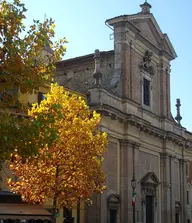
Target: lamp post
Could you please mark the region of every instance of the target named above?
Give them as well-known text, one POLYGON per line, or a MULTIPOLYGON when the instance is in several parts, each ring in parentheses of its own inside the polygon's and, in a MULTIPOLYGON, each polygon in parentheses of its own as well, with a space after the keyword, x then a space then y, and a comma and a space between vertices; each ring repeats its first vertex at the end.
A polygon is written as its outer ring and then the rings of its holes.
POLYGON ((134 175, 133 176, 133 177, 131 181, 132 193, 132 199, 133 213, 133 223, 137 222, 134 220, 136 220, 135 215, 135 198, 136 194, 135 190, 137 182, 134 175))

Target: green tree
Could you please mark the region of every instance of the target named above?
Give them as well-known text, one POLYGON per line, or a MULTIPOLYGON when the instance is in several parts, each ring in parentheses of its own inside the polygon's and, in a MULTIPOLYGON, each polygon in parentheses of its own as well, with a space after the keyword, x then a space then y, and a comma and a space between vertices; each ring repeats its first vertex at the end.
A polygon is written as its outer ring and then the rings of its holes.
MULTIPOLYGON (((22 143, 28 141, 38 130, 38 122, 35 127, 28 125, 28 120, 19 119, 15 116, 9 114, 15 112, 21 112, 22 107, 18 100, 18 92, 29 94, 38 89, 45 84, 50 84, 51 80, 53 80, 56 70, 55 63, 62 58, 66 50, 65 43, 67 42, 65 37, 53 43, 53 39, 55 35, 54 29, 55 25, 53 19, 46 19, 43 23, 38 20, 34 20, 29 29, 25 28, 24 21, 26 18, 26 10, 25 5, 18 0, 16 0, 9 2, 5 0, 1 0, 0 3, 0 135, 1 133, 0 142, 0 160, 6 160, 15 148, 15 143, 22 143)), ((29 150, 25 149, 22 151, 18 149, 17 153, 26 155, 29 154, 35 150, 32 144, 29 150)))

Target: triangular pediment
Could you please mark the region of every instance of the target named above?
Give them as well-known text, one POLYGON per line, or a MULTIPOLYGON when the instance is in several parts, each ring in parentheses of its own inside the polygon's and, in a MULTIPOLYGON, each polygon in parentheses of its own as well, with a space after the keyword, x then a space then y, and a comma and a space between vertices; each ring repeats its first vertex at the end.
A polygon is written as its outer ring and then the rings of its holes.
POLYGON ((160 36, 156 29, 154 28, 152 23, 150 19, 138 19, 133 21, 132 21, 135 26, 140 30, 142 35, 155 45, 159 47, 161 46, 161 41, 162 41, 160 36))
POLYGON ((153 48, 160 55, 167 56, 168 60, 172 60, 176 58, 178 56, 177 55, 167 35, 167 34, 162 33, 162 32, 159 26, 152 13, 150 13, 149 7, 149 3, 144 3, 141 7, 145 6, 142 10, 142 12, 136 14, 130 15, 123 15, 115 17, 111 19, 106 20, 106 23, 111 26, 117 27, 117 24, 126 24, 126 28, 130 29, 131 31, 135 33, 138 38, 138 40, 145 44, 149 48, 153 48), (143 10, 144 8, 145 10, 147 5, 147 11, 143 10))
POLYGON ((153 15, 152 14, 148 14, 144 15, 139 13, 137 14, 128 16, 127 18, 129 22, 131 22, 134 26, 138 28, 142 36, 144 36, 144 37, 158 48, 163 51, 166 51, 173 59, 177 57, 176 53, 167 35, 167 34, 162 33, 161 29, 160 28, 153 15))
POLYGON ((149 184, 159 185, 159 181, 157 177, 154 172, 149 172, 141 179, 140 183, 142 184, 146 184, 151 183, 149 184))

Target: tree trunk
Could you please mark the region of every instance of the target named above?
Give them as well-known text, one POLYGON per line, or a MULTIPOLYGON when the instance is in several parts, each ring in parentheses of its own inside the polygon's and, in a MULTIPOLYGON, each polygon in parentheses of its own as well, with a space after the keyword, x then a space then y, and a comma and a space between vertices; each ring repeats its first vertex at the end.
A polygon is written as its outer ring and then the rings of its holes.
POLYGON ((77 203, 77 223, 80 223, 80 198, 79 196, 77 203))
POLYGON ((52 211, 51 221, 52 223, 56 223, 56 218, 57 204, 57 188, 58 174, 59 170, 57 169, 59 169, 57 165, 56 169, 56 173, 55 186, 55 192, 53 200, 53 204, 52 211))
POLYGON ((53 204, 52 212, 51 221, 52 223, 56 223, 56 205, 57 201, 56 203, 57 200, 55 196, 54 195, 53 204))

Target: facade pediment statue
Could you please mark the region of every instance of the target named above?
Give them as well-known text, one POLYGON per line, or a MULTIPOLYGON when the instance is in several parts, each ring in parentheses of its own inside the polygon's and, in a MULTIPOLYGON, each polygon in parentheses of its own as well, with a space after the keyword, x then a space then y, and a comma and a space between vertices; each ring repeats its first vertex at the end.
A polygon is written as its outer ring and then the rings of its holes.
POLYGON ((152 58, 153 53, 147 50, 144 55, 142 63, 140 64, 140 68, 144 70, 146 72, 153 76, 155 74, 155 70, 153 66, 151 61, 152 61, 151 57, 152 58))

